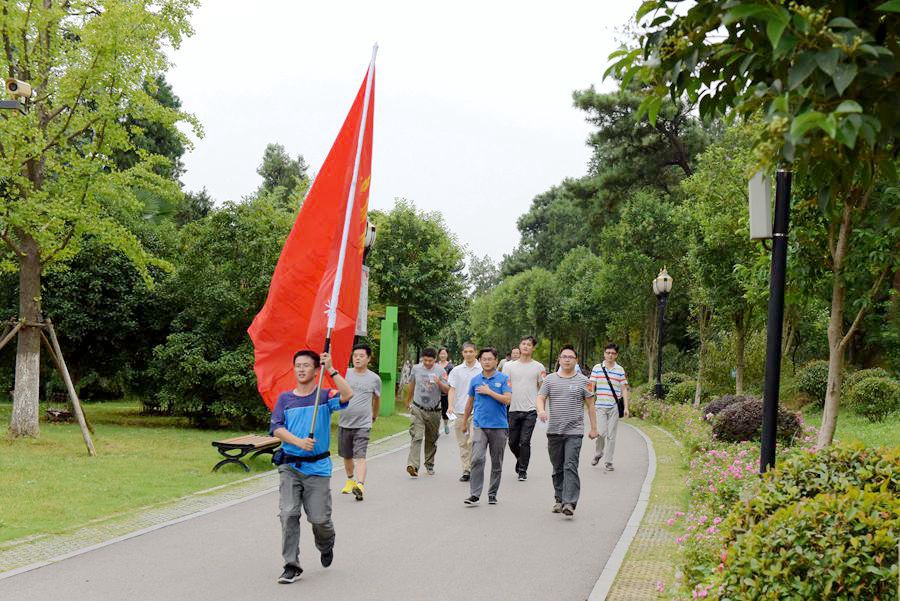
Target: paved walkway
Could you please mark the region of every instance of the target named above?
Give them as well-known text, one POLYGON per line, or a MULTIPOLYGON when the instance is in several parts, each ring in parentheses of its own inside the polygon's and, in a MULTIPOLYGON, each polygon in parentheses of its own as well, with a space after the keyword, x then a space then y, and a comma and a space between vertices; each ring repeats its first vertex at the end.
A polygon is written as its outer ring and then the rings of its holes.
POLYGON ((549 513, 553 500, 545 433, 537 428, 533 441, 533 458, 528 482, 517 482, 513 476, 514 457, 507 451, 498 505, 463 506, 469 486, 458 482, 459 464, 453 437, 440 437, 435 476, 412 479, 405 473, 406 448, 371 459, 366 500, 360 503, 338 492, 344 481, 338 473, 332 482, 337 540, 334 565, 326 570, 321 567, 305 520, 301 550, 304 578, 289 586, 274 582, 281 570, 277 495, 273 492, 27 572, 0 580, 0 599, 39 600, 56 597, 62 590, 70 601, 127 598, 134 601, 166 599, 221 600, 267 599, 392 600, 465 600, 489 598, 523 600, 586 600, 633 510, 647 470, 647 450, 644 441, 632 428, 620 428, 615 473, 590 466, 592 446, 586 438, 581 455, 582 495, 574 520, 549 513))

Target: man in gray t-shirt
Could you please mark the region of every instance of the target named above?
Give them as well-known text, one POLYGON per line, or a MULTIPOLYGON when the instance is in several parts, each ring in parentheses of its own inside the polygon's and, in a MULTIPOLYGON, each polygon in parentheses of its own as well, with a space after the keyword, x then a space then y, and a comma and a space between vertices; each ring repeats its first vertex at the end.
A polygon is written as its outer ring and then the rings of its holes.
MULTIPOLYGON (((586 407, 590 408, 591 394, 588 389, 588 378, 574 370, 578 355, 572 346, 563 346, 558 357, 560 368, 558 372, 547 376, 542 385, 536 400, 538 418, 543 422, 549 421, 547 434, 549 454, 553 470, 552 477, 556 502, 552 511, 569 517, 573 516, 580 492, 580 481, 578 472, 579 458, 584 432, 584 413, 586 407), (549 417, 546 405, 549 401, 549 417)), ((588 413, 591 427, 589 438, 593 440, 598 437, 596 413, 592 410, 588 413)))
POLYGON ((441 417, 440 397, 442 392, 449 392, 449 386, 446 381, 446 372, 436 363, 437 351, 432 348, 427 348, 422 351, 421 363, 414 366, 411 371, 411 379, 407 386, 407 398, 413 399, 408 406, 411 421, 410 430, 411 441, 408 459, 407 472, 413 477, 417 477, 422 453, 422 444, 424 439, 424 462, 428 475, 434 475, 434 460, 436 452, 436 443, 441 417))
POLYGON ((366 474, 366 455, 372 424, 376 420, 380 406, 381 380, 379 376, 367 368, 371 357, 371 348, 363 343, 354 346, 352 354, 353 369, 349 370, 345 378, 353 390, 353 395, 347 408, 340 413, 338 445, 339 455, 343 458, 347 479, 341 494, 352 493, 358 501, 362 501, 365 490, 364 485, 366 474))

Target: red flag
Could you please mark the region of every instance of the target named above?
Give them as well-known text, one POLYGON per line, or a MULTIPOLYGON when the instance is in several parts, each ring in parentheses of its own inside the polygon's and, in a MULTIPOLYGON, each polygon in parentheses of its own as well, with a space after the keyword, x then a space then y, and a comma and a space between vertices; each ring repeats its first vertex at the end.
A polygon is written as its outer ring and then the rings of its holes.
POLYGON ((370 90, 367 95, 368 71, 345 121, 301 209, 284 246, 273 276, 265 304, 248 329, 255 351, 255 369, 260 394, 271 411, 280 392, 293 389, 296 383, 291 359, 296 351, 305 348, 323 352, 328 323, 327 310, 331 300, 337 272, 349 195, 354 187, 353 205, 350 215, 344 267, 338 283, 340 290, 332 338, 331 352, 335 368, 344 373, 350 357, 358 310, 370 177, 374 103, 374 58, 369 68, 371 75, 370 90), (353 175, 355 166, 358 171, 354 186, 353 175))

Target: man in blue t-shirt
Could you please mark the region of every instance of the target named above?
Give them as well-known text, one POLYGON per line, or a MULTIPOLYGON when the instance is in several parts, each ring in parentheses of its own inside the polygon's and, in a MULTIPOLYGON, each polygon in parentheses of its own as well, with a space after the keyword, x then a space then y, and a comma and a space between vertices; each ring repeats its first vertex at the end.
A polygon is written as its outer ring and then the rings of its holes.
POLYGON ((467 505, 472 506, 478 503, 483 487, 486 454, 489 446, 491 458, 491 475, 488 492, 488 504, 496 504, 501 477, 504 451, 508 436, 508 423, 507 410, 512 398, 511 389, 508 376, 497 371, 497 350, 491 347, 486 347, 479 350, 478 357, 482 367, 482 373, 474 376, 470 382, 463 423, 468 423, 469 416, 473 414, 474 438, 470 479, 470 496, 463 502, 467 505))
POLYGON ((278 468, 280 479, 280 496, 279 505, 282 530, 282 554, 284 561, 284 570, 277 582, 286 584, 298 580, 303 571, 299 564, 300 516, 303 508, 311 525, 317 548, 320 552, 323 568, 332 564, 335 532, 331 517, 331 503, 330 480, 332 465, 329 455, 331 413, 346 408, 353 394, 352 388, 333 366, 329 353, 319 354, 311 350, 300 350, 294 355, 293 363, 297 384, 294 389, 280 394, 271 416, 270 433, 281 440, 285 460, 278 468), (320 364, 332 378, 338 390, 323 388, 320 392, 317 404, 315 398, 320 364), (319 407, 314 426, 312 421, 316 403, 319 407))

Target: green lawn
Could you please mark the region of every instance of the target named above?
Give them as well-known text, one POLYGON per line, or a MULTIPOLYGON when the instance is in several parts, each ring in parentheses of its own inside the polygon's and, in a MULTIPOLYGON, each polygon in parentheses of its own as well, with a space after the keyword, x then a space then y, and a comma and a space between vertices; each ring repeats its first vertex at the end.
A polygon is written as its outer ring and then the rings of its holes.
MULTIPOLYGON (((842 409, 838 416, 835 439, 846 442, 860 442, 868 446, 900 446, 900 416, 896 413, 881 422, 872 423, 864 417, 857 415, 846 409, 842 409)), ((808 406, 803 410, 804 420, 817 427, 821 427, 822 413, 820 408, 808 406)))
MULTIPOLYGON (((85 412, 96 431, 94 438, 97 454, 93 459, 88 456, 77 424, 41 424, 41 438, 12 440, 0 436, 0 542, 41 533, 56 533, 92 520, 167 501, 198 491, 243 478, 248 475, 239 466, 229 465, 214 474, 210 470, 220 457, 209 442, 246 433, 232 430, 200 430, 191 428, 184 418, 141 416, 136 402, 85 404, 85 412)), ((378 418, 372 432, 372 441, 406 429, 409 423, 408 418, 396 416, 378 418)), ((266 454, 250 464, 252 473, 260 473, 273 468, 266 454)), ((12 406, 3 402, 0 406, 0 422, 5 430, 12 406)), ((332 453, 336 453, 336 438, 332 436, 332 453)))

